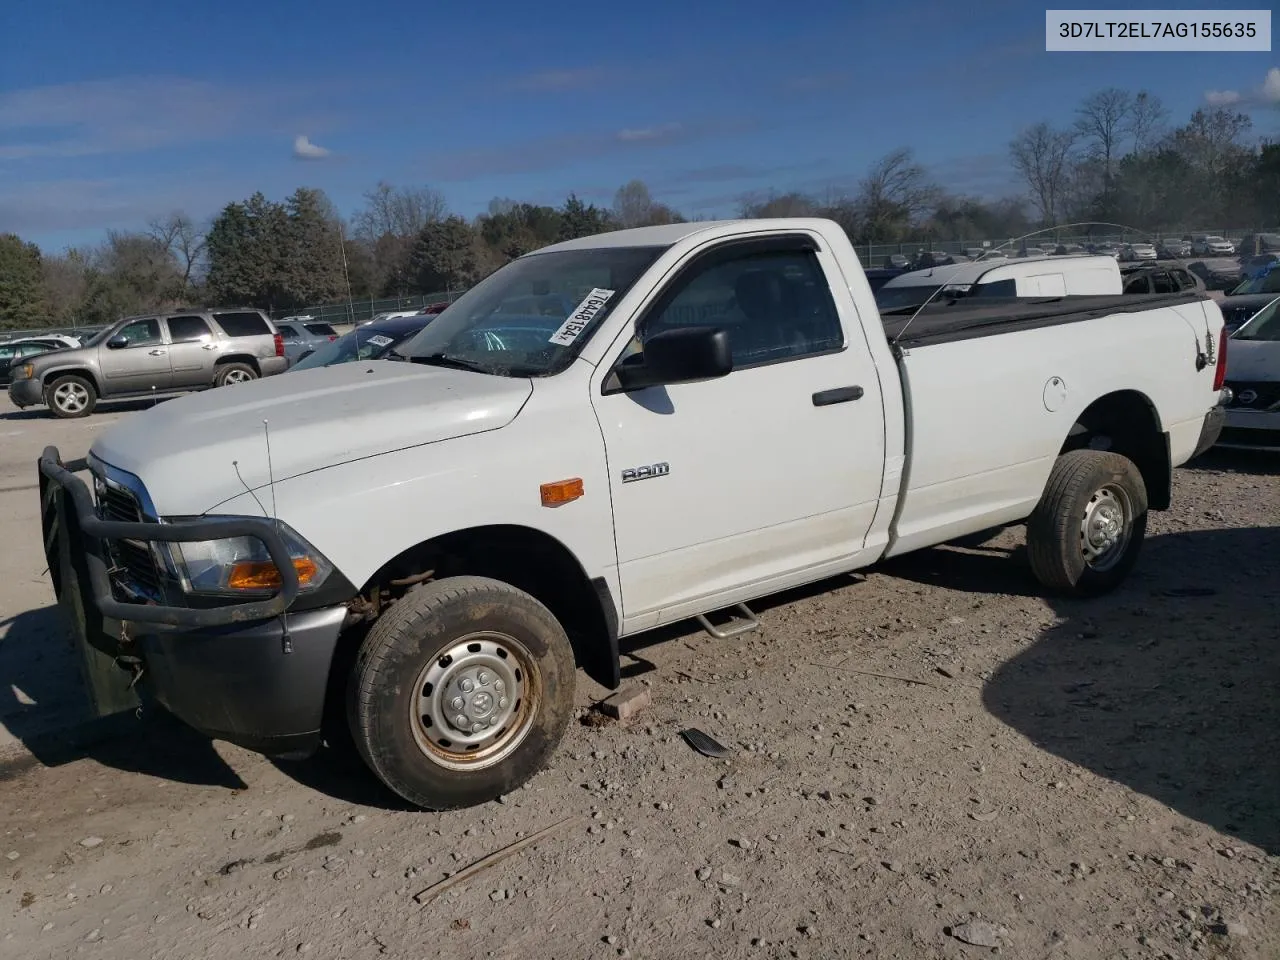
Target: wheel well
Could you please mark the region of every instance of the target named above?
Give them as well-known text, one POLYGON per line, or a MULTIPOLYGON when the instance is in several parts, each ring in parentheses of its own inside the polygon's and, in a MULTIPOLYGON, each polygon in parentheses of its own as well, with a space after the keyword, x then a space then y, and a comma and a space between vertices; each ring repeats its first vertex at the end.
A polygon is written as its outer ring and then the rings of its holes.
POLYGON ((89 369, 75 368, 68 368, 44 373, 41 378, 42 391, 47 388, 58 378, 69 375, 79 376, 89 382, 101 397, 101 387, 94 374, 89 369))
POLYGON ((1069 432, 1059 454, 1078 449, 1110 450, 1132 460, 1142 475, 1151 509, 1164 510, 1170 506, 1172 475, 1167 436, 1162 432, 1154 406, 1146 396, 1136 391, 1125 390, 1108 394, 1094 401, 1079 416, 1069 432))
POLYGON ((554 537, 533 529, 514 525, 492 525, 454 532, 410 547, 381 567, 348 605, 351 612, 331 664, 326 709, 331 723, 339 720, 333 711, 344 703, 347 680, 359 647, 373 620, 417 583, 459 575, 484 576, 503 581, 536 597, 557 617, 571 640, 576 662, 605 687, 616 687, 618 680, 617 631, 616 614, 604 584, 591 581, 574 555, 554 537))
POLYGON ((218 367, 233 363, 243 363, 252 367, 259 376, 261 372, 257 359, 250 355, 232 355, 224 356, 218 358, 215 363, 215 367, 218 367))

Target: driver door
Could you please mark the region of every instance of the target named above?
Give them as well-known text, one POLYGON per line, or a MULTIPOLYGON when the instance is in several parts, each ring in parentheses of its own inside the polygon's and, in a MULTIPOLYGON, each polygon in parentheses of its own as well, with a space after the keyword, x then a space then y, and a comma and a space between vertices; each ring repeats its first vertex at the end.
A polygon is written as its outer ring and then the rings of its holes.
POLYGON ((103 395, 171 389, 172 375, 169 351, 159 320, 154 317, 129 322, 103 344, 98 351, 99 366, 103 377, 103 395), (107 344, 122 337, 128 342, 113 348, 107 344))

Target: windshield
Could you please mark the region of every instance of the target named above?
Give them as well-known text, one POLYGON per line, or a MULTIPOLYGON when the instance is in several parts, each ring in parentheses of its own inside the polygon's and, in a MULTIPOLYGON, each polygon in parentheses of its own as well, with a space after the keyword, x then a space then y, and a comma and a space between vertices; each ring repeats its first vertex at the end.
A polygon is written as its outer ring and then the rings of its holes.
POLYGON ((292 366, 291 370, 306 369, 361 360, 378 359, 382 357, 397 345, 415 335, 418 331, 412 329, 395 333, 382 332, 364 327, 359 327, 335 340, 326 342, 316 350, 304 357, 292 366))
POLYGON ((1275 293, 1280 293, 1280 269, 1272 269, 1268 273, 1245 280, 1231 291, 1230 295, 1264 294, 1275 293))
POLYGON ((445 309, 423 331, 396 352, 415 362, 438 363, 502 376, 535 377, 554 375, 566 367, 613 307, 666 248, 662 247, 600 247, 529 254, 500 268, 445 309))
POLYGON ((1250 320, 1235 331, 1231 338, 1238 340, 1269 341, 1271 342, 1280 341, 1280 299, 1276 299, 1253 316, 1250 320))

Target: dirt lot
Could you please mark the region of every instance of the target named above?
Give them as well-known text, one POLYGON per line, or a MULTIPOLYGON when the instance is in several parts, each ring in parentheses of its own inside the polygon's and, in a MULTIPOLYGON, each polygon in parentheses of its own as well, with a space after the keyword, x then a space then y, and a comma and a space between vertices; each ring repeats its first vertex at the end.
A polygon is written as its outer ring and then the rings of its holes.
MULTIPOLYGON (((414 957, 803 957, 962 958, 997 952, 1018 958, 1280 957, 1280 646, 1280 460, 1215 455, 1177 474, 1176 509, 1155 516, 1137 573, 1122 592, 1094 603, 1048 602, 1039 595, 1020 553, 1020 532, 930 551, 760 605, 762 632, 719 642, 691 628, 646 637, 630 650, 625 672, 651 688, 654 703, 629 726, 574 724, 553 767, 499 804, 443 815, 406 811, 347 760, 329 754, 303 764, 277 765, 225 744, 208 744, 161 717, 145 716, 131 736, 8 763, 0 796, 0 926, 4 955, 28 958, 414 957), (474 860, 571 816, 543 840, 420 907, 412 896, 474 860), (727 761, 693 752, 677 734, 693 724, 734 749, 727 761)), ((65 659, 38 557, 34 494, 32 460, 49 438, 77 457, 109 415, 78 424, 1 417, 0 492, 5 542, 0 651, 8 730, 33 742, 50 698, 66 719, 73 697, 52 678, 65 659)), ((606 692, 580 675, 582 714, 606 692)))

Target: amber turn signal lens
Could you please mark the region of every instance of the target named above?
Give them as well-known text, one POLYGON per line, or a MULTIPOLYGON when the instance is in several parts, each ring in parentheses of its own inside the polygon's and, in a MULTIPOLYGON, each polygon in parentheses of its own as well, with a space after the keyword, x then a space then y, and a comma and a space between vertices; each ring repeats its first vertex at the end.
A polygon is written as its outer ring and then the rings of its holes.
MULTIPOLYGON (((273 562, 267 561, 240 562, 233 566, 226 585, 231 589, 253 590, 271 589, 281 587, 280 571, 273 562)), ((307 557, 293 558, 293 563, 300 585, 305 585, 313 579, 318 571, 317 563, 307 557)))
POLYGON ((582 478, 574 478, 540 485, 541 502, 543 506, 558 506, 576 500, 584 495, 584 484, 582 478))

